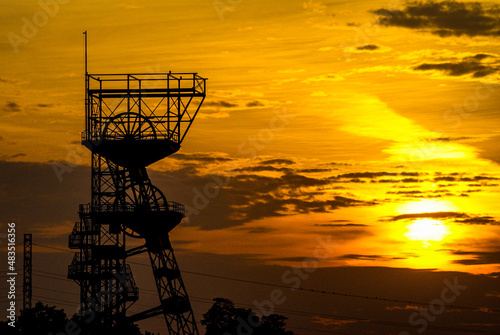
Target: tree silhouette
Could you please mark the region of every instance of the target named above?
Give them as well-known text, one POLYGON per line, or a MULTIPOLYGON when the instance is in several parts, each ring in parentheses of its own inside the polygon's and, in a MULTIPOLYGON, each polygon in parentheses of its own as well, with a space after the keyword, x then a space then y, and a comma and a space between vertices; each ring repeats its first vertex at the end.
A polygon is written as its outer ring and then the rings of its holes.
POLYGON ((0 333, 7 335, 15 335, 20 334, 25 335, 56 334, 60 332, 64 332, 65 327, 69 321, 66 316, 66 313, 61 309, 56 309, 56 306, 50 307, 41 302, 37 302, 31 309, 22 310, 20 315, 15 322, 15 327, 8 326, 8 322, 0 322, 0 333))
POLYGON ((0 334, 5 335, 61 335, 59 334, 73 335, 141 335, 139 327, 135 324, 124 323, 112 327, 92 322, 79 316, 75 316, 70 320, 66 317, 66 313, 62 309, 58 309, 54 306, 50 307, 38 301, 33 308, 21 311, 21 315, 17 319, 14 327, 9 326, 7 321, 0 321, 0 334))
POLYGON ((285 331, 286 322, 287 318, 281 315, 275 314, 271 314, 268 316, 263 316, 261 320, 262 324, 261 325, 255 334, 264 335, 293 335, 292 331, 285 331))
POLYGON ((287 318, 281 315, 273 314, 259 318, 251 309, 241 308, 236 308, 231 300, 223 298, 215 298, 212 307, 203 316, 201 324, 206 326, 206 335, 236 335, 241 334, 264 335, 293 335, 293 331, 285 331, 286 322, 287 318))
POLYGON ((29 335, 48 334, 52 332, 56 334, 64 329, 68 321, 66 314, 63 309, 58 309, 54 306, 50 307, 38 301, 33 308, 25 310, 23 312, 19 318, 19 325, 22 330, 22 335, 29 335))
POLYGON ((71 321, 78 326, 78 335, 142 335, 138 325, 129 323, 123 320, 115 325, 113 326, 97 322, 94 318, 87 315, 83 316, 77 314, 72 317, 71 321))

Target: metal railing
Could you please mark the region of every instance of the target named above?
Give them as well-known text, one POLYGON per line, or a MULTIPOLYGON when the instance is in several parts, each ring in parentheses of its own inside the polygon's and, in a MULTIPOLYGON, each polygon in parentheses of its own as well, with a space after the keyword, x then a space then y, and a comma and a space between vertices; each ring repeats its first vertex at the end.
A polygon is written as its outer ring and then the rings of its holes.
POLYGON ((162 201, 158 202, 157 206, 150 206, 149 204, 145 204, 139 205, 130 203, 122 204, 104 204, 98 207, 92 207, 91 204, 80 204, 79 212, 83 214, 100 213, 128 213, 148 211, 155 212, 175 212, 180 214, 185 215, 185 207, 183 204, 173 201, 162 201))
POLYGON ((129 92, 137 92, 141 91, 144 93, 155 92, 166 89, 172 92, 187 92, 189 91, 193 93, 204 94, 206 89, 206 78, 203 78, 196 73, 175 73, 170 72, 166 73, 145 73, 123 74, 89 74, 88 77, 89 92, 114 93, 125 89, 129 92))
POLYGON ((167 139, 180 144, 198 111, 206 95, 206 78, 203 78, 196 73, 150 73, 129 74, 87 74, 85 125, 86 130, 82 134, 82 140, 88 140, 97 141, 101 140, 104 127, 107 123, 112 121, 115 116, 124 112, 135 112, 140 114, 153 124, 156 132, 156 139, 167 139), (196 104, 192 98, 196 98, 196 104))

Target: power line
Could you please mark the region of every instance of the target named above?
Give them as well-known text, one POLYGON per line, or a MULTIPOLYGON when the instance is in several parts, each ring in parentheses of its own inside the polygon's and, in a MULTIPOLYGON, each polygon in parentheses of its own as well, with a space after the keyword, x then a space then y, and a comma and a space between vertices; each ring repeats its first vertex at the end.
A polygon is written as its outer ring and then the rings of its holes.
POLYGON ((37 243, 33 243, 33 245, 34 245, 46 248, 51 249, 57 250, 70 253, 74 253, 72 251, 65 249, 49 246, 43 245, 37 243))
POLYGON ((70 303, 74 305, 72 306, 76 305, 74 304, 79 305, 79 303, 75 303, 74 301, 70 301, 66 300, 58 299, 50 297, 46 297, 41 295, 36 294, 36 297, 39 298, 49 300, 65 303, 70 303))
POLYGON ((63 275, 56 273, 44 271, 38 270, 34 270, 35 272, 39 272, 41 273, 53 275, 65 278, 67 279, 68 278, 64 275, 63 275))
MULTIPOLYGON (((308 292, 353 298, 387 302, 425 306, 429 306, 429 303, 408 300, 404 300, 389 298, 368 296, 322 290, 301 288, 294 289, 298 291, 308 292)), ((184 270, 181 272, 185 273, 233 281, 266 286, 290 289, 290 290, 295 291, 292 287, 286 285, 280 284, 268 283, 257 281, 236 278, 223 276, 184 270)), ((444 307, 450 308, 463 309, 481 312, 489 312, 500 313, 500 309, 495 309, 483 307, 477 307, 465 306, 448 304, 444 307)), ((53 249, 67 252, 71 252, 71 251, 53 247, 36 244, 40 246, 53 249)), ((141 263, 132 261, 128 261, 128 263, 147 267, 151 266, 141 263)))
MULTIPOLYGON (((414 301, 394 299, 390 298, 374 297, 359 295, 344 293, 329 291, 312 289, 300 288, 296 288, 295 290, 307 292, 340 296, 347 297, 364 299, 399 303, 419 305, 427 306, 430 304, 428 303, 414 301)), ((197 275, 228 280, 252 284, 282 288, 290 289, 292 292, 295 289, 286 285, 262 282, 216 275, 183 270, 182 272, 197 275)), ((447 304, 445 307, 471 310, 483 312, 491 312, 500 313, 500 310, 487 308, 455 305, 447 304)), ((129 262, 129 263, 138 265, 147 266, 147 265, 135 262, 129 262)))
POLYGON ((72 292, 64 291, 60 290, 56 290, 52 289, 44 288, 37 286, 33 286, 34 288, 42 290, 54 292, 67 294, 71 295, 80 296, 79 294, 72 292))
MULTIPOLYGON (((343 321, 347 320, 372 324, 384 325, 411 328, 411 325, 405 323, 390 321, 372 319, 368 319, 336 315, 330 314, 314 313, 302 311, 283 309, 277 308, 275 311, 293 315, 306 316, 310 317, 321 316, 343 321)), ((457 328, 444 327, 429 325, 428 328, 431 329, 446 331, 465 332, 480 334, 493 334, 488 331, 473 330, 475 331, 465 329, 457 328)), ((211 304, 213 300, 206 298, 193 296, 191 300, 198 302, 211 304)), ((56 301, 68 303, 72 303, 70 301, 51 298, 36 295, 39 297, 56 301)), ((235 303, 236 306, 255 307, 254 305, 243 303, 235 303)), ((76 295, 76 294, 64 291, 59 291, 48 289, 44 289, 46 290, 76 295)), ((150 306, 136 304, 138 305, 135 306, 149 308, 150 306)), ((57 275, 55 273, 47 272, 46 273, 57 275)), ((317 330, 320 332, 333 332, 317 330)), ((143 290, 146 291, 155 292, 152 290, 143 290)), ((302 329, 305 330, 314 330, 312 329, 302 329)))
MULTIPOLYGON (((412 326, 406 323, 373 319, 368 319, 322 313, 314 313, 302 311, 284 309, 276 308, 275 311, 292 315, 307 316, 309 317, 320 316, 343 321, 347 320, 357 322, 372 324, 401 327, 408 328, 412 328, 412 326)), ((463 333, 486 334, 497 334, 493 332, 478 330, 471 330, 460 328, 456 328, 428 325, 429 329, 463 333)), ((39 295, 35 295, 39 298, 42 298, 48 301, 54 301, 59 303, 63 303, 67 306, 75 306, 75 302, 73 302, 66 300, 51 298, 39 295)), ((192 296, 192 300, 197 302, 206 303, 212 303, 212 299, 192 296)), ((255 307, 254 305, 244 303, 235 303, 236 306, 255 307)), ((331 332, 304 328, 303 330, 307 330, 323 332, 331 332)), ((69 293, 69 292, 46 289, 46 290, 64 293, 69 293)), ((62 276, 55 273, 43 271, 45 273, 53 275, 62 276)), ((150 306, 139 304, 135 306, 149 308, 150 306)), ((153 290, 143 290, 145 291, 154 292, 153 290)), ((70 293, 76 295, 78 294, 70 293)))
POLYGON ((45 278, 58 280, 62 281, 66 281, 66 282, 70 281, 71 283, 71 280, 66 278, 66 279, 54 277, 55 276, 47 276, 39 274, 35 274, 36 276, 45 278))

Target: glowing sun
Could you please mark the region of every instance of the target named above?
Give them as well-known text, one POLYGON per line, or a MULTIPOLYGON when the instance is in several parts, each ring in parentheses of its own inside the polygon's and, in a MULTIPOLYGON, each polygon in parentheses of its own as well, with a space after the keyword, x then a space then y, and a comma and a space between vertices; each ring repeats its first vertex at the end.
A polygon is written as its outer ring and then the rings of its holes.
POLYGON ((407 231, 405 235, 409 240, 428 241, 441 241, 444 237, 450 233, 446 225, 445 225, 440 221, 426 218, 422 218, 414 221, 407 226, 407 231))

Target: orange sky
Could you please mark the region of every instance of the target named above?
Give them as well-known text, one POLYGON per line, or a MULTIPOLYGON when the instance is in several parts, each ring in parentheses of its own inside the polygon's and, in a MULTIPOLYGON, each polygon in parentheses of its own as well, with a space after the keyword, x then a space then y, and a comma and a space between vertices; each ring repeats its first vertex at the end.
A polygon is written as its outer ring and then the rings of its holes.
POLYGON ((91 179, 87 178, 91 155, 79 143, 83 122, 83 31, 88 31, 89 73, 197 72, 207 80, 207 98, 179 153, 150 167, 152 181, 162 189, 169 200, 179 201, 192 209, 188 218, 171 235, 185 257, 207 254, 223 257, 244 256, 263 266, 301 266, 303 258, 312 257, 320 239, 328 239, 329 256, 317 259, 319 267, 375 267, 448 271, 484 275, 500 272, 499 150, 499 43, 500 18, 494 2, 479 1, 480 10, 465 2, 449 2, 439 6, 393 1, 196 1, 94 1, 61 3, 54 1, 12 4, 3 1, 0 52, 0 125, 2 224, 16 220, 21 231, 35 233, 40 242, 66 249, 66 238, 77 215, 77 204, 89 201, 91 179), (214 197, 205 191, 214 181, 220 184, 214 197))

